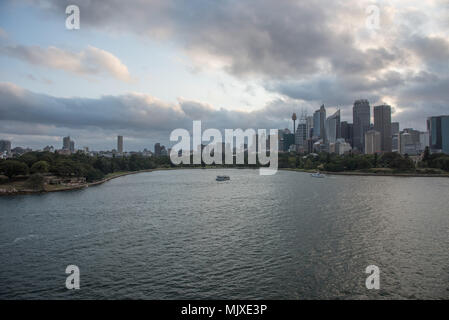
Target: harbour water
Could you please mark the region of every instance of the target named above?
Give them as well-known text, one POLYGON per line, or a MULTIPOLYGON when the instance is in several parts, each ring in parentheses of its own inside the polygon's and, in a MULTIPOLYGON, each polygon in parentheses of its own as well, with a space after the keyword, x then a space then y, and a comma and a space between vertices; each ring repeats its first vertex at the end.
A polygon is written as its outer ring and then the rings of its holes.
POLYGON ((317 180, 305 173, 282 171, 273 176, 260 176, 258 170, 237 169, 213 170, 194 169, 149 172, 121 177, 95 187, 66 192, 0 198, 0 299, 335 299, 449 299, 449 178, 422 178, 331 176, 317 180), (73 264, 80 268, 80 290, 67 290, 65 268, 73 264), (380 268, 380 290, 367 290, 365 269, 370 264, 380 268), (216 182, 216 175, 230 175, 231 181, 216 182))

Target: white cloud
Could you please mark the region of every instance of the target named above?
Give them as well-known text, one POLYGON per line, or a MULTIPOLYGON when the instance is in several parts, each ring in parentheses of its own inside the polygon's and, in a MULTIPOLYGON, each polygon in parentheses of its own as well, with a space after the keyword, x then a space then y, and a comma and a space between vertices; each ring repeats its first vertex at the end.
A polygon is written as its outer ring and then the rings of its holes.
POLYGON ((8 46, 0 48, 0 53, 25 61, 32 64, 49 68, 62 70, 79 75, 89 76, 108 75, 123 81, 130 81, 131 77, 126 65, 121 62, 120 59, 109 52, 89 45, 86 49, 79 52, 74 52, 62 49, 52 46, 45 48, 38 46, 27 46, 19 45, 17 46, 8 46))

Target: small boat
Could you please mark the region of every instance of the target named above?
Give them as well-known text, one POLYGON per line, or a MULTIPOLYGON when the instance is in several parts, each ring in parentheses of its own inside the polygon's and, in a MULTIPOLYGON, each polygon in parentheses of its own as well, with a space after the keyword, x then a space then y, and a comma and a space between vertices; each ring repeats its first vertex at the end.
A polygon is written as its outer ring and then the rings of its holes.
POLYGON ((315 178, 324 178, 325 176, 326 175, 319 173, 321 172, 315 172, 317 173, 312 173, 311 176, 315 178))
POLYGON ((230 180, 230 177, 228 176, 217 176, 216 179, 216 181, 225 181, 230 180))

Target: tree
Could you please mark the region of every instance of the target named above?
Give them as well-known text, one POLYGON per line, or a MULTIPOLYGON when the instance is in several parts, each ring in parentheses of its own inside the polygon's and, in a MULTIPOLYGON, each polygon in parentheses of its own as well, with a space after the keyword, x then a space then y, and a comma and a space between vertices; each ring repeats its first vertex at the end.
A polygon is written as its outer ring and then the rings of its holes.
POLYGON ((44 178, 41 174, 37 173, 32 175, 27 179, 26 183, 27 187, 31 188, 32 189, 37 190, 39 191, 44 190, 44 183, 45 179, 44 178))
POLYGON ((424 152, 423 157, 423 161, 425 162, 429 160, 430 155, 430 151, 428 146, 426 146, 424 152))
POLYGON ((104 177, 104 176, 103 172, 97 169, 96 169, 91 166, 87 166, 86 169, 86 176, 85 174, 86 180, 87 182, 91 182, 103 179, 104 177))
POLYGON ((35 162, 31 167, 31 173, 47 173, 49 170, 49 166, 48 162, 41 160, 42 161, 35 162))
POLYGON ((27 175, 29 171, 29 169, 26 163, 14 160, 7 160, 0 163, 0 171, 10 179, 15 176, 22 175, 27 175))

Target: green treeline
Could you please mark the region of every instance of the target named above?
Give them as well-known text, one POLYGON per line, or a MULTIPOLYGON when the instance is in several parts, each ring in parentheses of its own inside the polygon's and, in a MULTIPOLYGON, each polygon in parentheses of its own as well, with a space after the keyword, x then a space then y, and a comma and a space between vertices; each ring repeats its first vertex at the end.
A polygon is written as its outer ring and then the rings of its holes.
MULTIPOLYGON (((153 157, 146 157, 136 154, 126 157, 118 157, 90 156, 80 152, 72 155, 60 155, 56 153, 44 152, 29 152, 19 157, 0 161, 0 175, 10 180, 18 176, 22 176, 50 174, 62 177, 83 177, 89 182, 101 180, 108 174, 118 172, 137 171, 158 168, 179 167, 171 163, 169 156, 153 157)), ((327 153, 302 155, 293 153, 279 153, 278 168, 294 168, 306 170, 320 170, 332 172, 355 171, 377 172, 385 169, 395 172, 441 173, 441 170, 449 172, 449 155, 443 154, 430 154, 427 148, 421 161, 415 163, 410 157, 401 155, 397 153, 390 153, 369 155, 351 154, 341 156, 327 153)), ((243 165, 230 164, 222 167, 258 167, 258 165, 241 164, 243 165)), ((201 165, 185 164, 180 167, 206 167, 203 161, 201 165)), ((37 183, 38 178, 30 179, 30 183, 37 183)), ((249 155, 245 154, 245 164, 249 155)))

